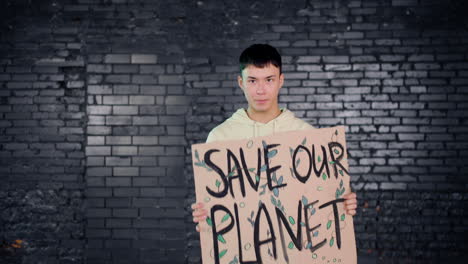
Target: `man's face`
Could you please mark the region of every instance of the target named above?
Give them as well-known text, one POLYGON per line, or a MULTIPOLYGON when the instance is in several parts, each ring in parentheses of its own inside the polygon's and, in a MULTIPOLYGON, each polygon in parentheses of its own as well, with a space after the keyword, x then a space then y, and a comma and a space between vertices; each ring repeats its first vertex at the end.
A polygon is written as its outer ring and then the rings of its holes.
POLYGON ((278 107, 278 93, 284 82, 284 75, 279 73, 279 68, 270 63, 263 68, 260 68, 250 65, 242 71, 242 77, 238 75, 238 81, 239 85, 243 91, 251 110, 257 112, 264 112, 275 111, 278 107))

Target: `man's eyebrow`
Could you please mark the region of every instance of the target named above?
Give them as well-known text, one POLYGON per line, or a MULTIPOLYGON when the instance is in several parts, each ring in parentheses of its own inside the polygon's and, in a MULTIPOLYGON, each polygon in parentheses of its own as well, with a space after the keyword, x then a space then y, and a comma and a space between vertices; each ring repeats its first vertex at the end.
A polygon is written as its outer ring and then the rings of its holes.
MULTIPOLYGON (((265 77, 265 79, 273 77, 275 77, 275 75, 272 75, 265 77)), ((252 79, 256 79, 258 78, 251 76, 246 77, 252 79)))

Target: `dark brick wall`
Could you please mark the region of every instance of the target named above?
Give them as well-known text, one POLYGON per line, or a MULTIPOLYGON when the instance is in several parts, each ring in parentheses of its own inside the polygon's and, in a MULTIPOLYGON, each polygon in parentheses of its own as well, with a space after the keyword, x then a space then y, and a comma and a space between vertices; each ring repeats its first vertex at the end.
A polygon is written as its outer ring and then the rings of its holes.
POLYGON ((353 189, 358 194, 359 208, 355 219, 356 239, 361 263, 463 262, 467 255, 467 230, 468 168, 468 118, 468 24, 466 4, 462 0, 442 1, 390 0, 380 1, 154 1, 106 0, 30 1, 23 0, 1 2, 0 77, 0 240, 0 263, 199 263, 199 242, 188 208, 194 197, 189 145, 204 141, 209 130, 246 103, 236 83, 238 54, 248 45, 262 41, 276 46, 283 56, 286 79, 279 102, 316 127, 346 125, 353 189))

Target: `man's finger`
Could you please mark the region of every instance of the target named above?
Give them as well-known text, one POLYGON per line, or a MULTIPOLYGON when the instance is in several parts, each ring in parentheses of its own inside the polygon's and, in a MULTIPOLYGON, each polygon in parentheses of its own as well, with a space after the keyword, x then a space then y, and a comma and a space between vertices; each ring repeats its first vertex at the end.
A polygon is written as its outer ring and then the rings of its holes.
POLYGON ((193 218, 194 223, 195 222, 199 222, 204 220, 208 217, 205 215, 204 216, 194 217, 193 218))
POLYGON ((191 206, 192 209, 198 209, 203 208, 203 203, 193 203, 191 206))
POLYGON ((345 203, 347 205, 353 204, 357 204, 357 200, 355 199, 348 199, 350 200, 346 200, 345 203))
POLYGON ((196 217, 203 216, 207 215, 207 211, 205 210, 199 210, 201 209, 193 211, 192 215, 196 217))
POLYGON ((354 210, 349 210, 348 209, 347 214, 354 216, 356 213, 356 211, 354 210))

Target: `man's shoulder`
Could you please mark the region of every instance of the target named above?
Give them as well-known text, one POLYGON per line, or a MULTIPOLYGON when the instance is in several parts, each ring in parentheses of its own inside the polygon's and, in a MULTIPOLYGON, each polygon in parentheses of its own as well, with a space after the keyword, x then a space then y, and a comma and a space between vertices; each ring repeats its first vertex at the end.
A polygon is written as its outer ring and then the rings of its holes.
POLYGON ((281 125, 280 129, 283 131, 300 130, 313 129, 316 127, 314 127, 307 122, 307 121, 302 119, 295 116, 292 116, 287 122, 283 122, 281 125))
POLYGON ((232 137, 232 135, 230 136, 226 135, 228 134, 235 134, 236 129, 238 129, 241 124, 237 124, 237 126, 234 125, 231 118, 227 118, 227 119, 223 121, 223 122, 211 129, 211 130, 208 135, 206 142, 207 143, 214 141, 225 140, 232 137))

